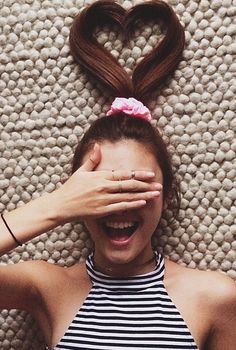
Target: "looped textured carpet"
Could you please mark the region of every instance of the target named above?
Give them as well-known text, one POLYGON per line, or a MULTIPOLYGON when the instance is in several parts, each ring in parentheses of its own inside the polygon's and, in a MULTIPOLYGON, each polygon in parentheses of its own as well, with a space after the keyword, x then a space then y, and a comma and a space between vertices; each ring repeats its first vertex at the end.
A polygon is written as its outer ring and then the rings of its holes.
MULTIPOLYGON (((149 105, 159 128, 170 145, 170 149, 182 188, 182 197, 180 219, 170 225, 171 212, 166 211, 154 240, 155 244, 175 261, 193 268, 221 270, 236 278, 236 244, 235 240, 236 194, 235 178, 236 172, 236 146, 235 133, 236 127, 235 74, 236 70, 235 55, 236 47, 235 40, 236 26, 234 22, 236 8, 234 0, 179 0, 170 0, 186 30, 186 46, 183 60, 175 73, 164 86, 158 98, 149 105)), ((104 114, 111 101, 107 92, 74 64, 69 52, 68 41, 69 29, 73 19, 80 9, 92 1, 66 0, 1 0, 0 5, 0 188, 0 211, 11 210, 48 191, 54 190, 69 174, 73 151, 85 128, 100 115, 104 114)), ((64 266, 69 266, 86 257, 91 246, 89 238, 81 226, 67 224, 32 241, 1 258, 1 264, 14 263, 31 259, 41 259, 64 266)), ((0 349, 40 350, 44 348, 40 332, 30 316, 24 312, 12 311, 2 311, 0 319, 0 349)), ((139 29, 129 48, 123 48, 119 34, 106 28, 98 33, 98 40, 106 46, 128 70, 154 46, 160 36, 159 26, 155 23, 139 29)), ((120 1, 126 9, 130 7, 135 1, 120 1)))

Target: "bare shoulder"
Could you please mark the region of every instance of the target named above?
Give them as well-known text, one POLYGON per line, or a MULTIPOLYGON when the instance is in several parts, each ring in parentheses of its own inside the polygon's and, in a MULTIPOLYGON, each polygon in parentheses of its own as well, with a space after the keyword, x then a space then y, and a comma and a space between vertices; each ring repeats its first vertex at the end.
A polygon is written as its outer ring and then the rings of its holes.
POLYGON ((29 261, 23 262, 13 265, 16 272, 20 272, 21 271, 23 275, 31 275, 31 278, 37 280, 44 279, 50 277, 51 279, 53 275, 58 275, 58 273, 63 273, 64 269, 64 268, 48 262, 39 260, 35 260, 37 261, 29 261))
POLYGON ((224 349, 231 350, 235 350, 236 338, 236 284, 230 277, 220 272, 202 271, 197 269, 193 269, 182 266, 167 259, 165 261, 165 275, 164 282, 168 292, 174 300, 187 321, 190 328, 201 349, 214 350, 220 350, 224 349))
POLYGON ((18 285, 25 286, 25 288, 29 288, 30 285, 31 293, 35 291, 35 293, 45 286, 51 286, 52 288, 64 282, 68 283, 67 282, 74 279, 79 280, 85 278, 85 272, 86 270, 83 263, 77 264, 71 267, 63 267, 56 264, 43 261, 30 261, 22 262, 1 267, 0 272, 0 278, 2 283, 5 275, 7 280, 17 287, 18 285))
POLYGON ((28 266, 32 270, 34 270, 37 274, 38 275, 37 280, 41 280, 41 279, 45 282, 48 280, 52 281, 55 283, 58 279, 58 283, 61 283, 63 279, 64 280, 72 280, 70 281, 77 280, 81 280, 85 278, 86 276, 85 272, 86 272, 85 264, 83 263, 79 263, 74 265, 70 267, 66 267, 44 261, 34 261, 32 262, 27 262, 28 266))
POLYGON ((236 336, 236 284, 232 279, 223 273, 210 271, 202 271, 197 269, 193 269, 182 266, 166 259, 166 283, 171 293, 176 296, 176 300, 180 300, 185 307, 195 310, 193 324, 198 324, 199 328, 203 327, 205 321, 204 334, 207 334, 206 339, 207 344, 206 348, 217 350, 221 343, 219 339, 221 336, 228 339, 229 349, 231 350, 231 343, 235 343, 236 341, 232 334, 232 327, 235 328, 234 337, 236 336), (202 316, 198 320, 198 313, 202 316))
POLYGON ((207 302, 212 302, 214 306, 217 300, 217 305, 230 303, 236 300, 236 283, 230 277, 225 274, 220 272, 206 271, 195 269, 188 268, 166 259, 166 265, 167 279, 169 279, 169 283, 176 283, 184 285, 187 289, 191 289, 195 293, 201 296, 205 295, 207 302))
POLYGON ((44 285, 50 282, 55 282, 57 277, 55 276, 62 276, 62 273, 54 273, 57 271, 63 271, 63 269, 42 261, 29 261, 25 262, 22 262, 15 264, 4 265, 0 267, 0 308, 5 308, 9 309, 14 308, 30 311, 40 299, 40 293, 44 285))
POLYGON ((5 275, 8 277, 8 280, 15 281, 21 283, 25 280, 26 281, 31 281, 31 283, 34 279, 36 280, 38 279, 46 273, 53 273, 54 268, 53 265, 43 261, 27 261, 25 262, 20 262, 16 264, 1 265, 0 270, 0 276, 1 280, 4 279, 5 275))
POLYGON ((85 264, 81 263, 76 264, 70 267, 66 267, 60 266, 56 264, 43 261, 34 261, 30 262, 26 262, 24 265, 26 270, 30 271, 30 278, 29 278, 31 286, 33 286, 33 297, 36 304, 42 306, 42 302, 46 304, 48 307, 55 304, 55 295, 57 295, 57 299, 62 302, 65 298, 78 290, 83 290, 84 286, 88 283, 86 279, 87 277, 86 271, 85 264))

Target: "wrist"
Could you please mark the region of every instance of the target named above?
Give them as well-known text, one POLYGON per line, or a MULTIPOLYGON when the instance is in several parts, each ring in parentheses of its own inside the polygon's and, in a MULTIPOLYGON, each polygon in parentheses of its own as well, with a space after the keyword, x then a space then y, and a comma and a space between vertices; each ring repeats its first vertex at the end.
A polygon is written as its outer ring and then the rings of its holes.
POLYGON ((26 242, 41 234, 46 232, 60 225, 59 217, 58 217, 54 198, 52 194, 47 193, 14 210, 4 214, 8 223, 18 240, 22 242, 26 242))
POLYGON ((51 193, 47 193, 44 197, 45 204, 45 208, 48 208, 45 213, 45 216, 47 216, 48 223, 49 221, 53 227, 57 227, 57 226, 65 224, 67 221, 63 210, 61 196, 59 189, 57 189, 51 193))

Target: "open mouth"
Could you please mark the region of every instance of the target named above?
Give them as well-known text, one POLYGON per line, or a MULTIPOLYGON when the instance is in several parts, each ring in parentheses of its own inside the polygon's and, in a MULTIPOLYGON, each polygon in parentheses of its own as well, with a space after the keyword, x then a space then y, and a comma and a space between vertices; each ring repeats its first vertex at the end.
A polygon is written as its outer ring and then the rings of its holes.
POLYGON ((138 222, 114 222, 108 221, 104 223, 103 222, 103 227, 106 234, 109 238, 115 241, 123 242, 129 239, 134 233, 137 230, 138 226, 138 222))

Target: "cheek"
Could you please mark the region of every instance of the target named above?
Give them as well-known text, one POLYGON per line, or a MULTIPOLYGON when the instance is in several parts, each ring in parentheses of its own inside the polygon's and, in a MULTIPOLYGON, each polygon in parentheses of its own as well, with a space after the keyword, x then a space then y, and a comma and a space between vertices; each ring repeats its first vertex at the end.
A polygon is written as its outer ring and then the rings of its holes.
POLYGON ((142 210, 144 219, 146 224, 153 226, 157 226, 161 217, 163 209, 164 209, 162 196, 158 197, 158 198, 148 201, 146 205, 142 210))

